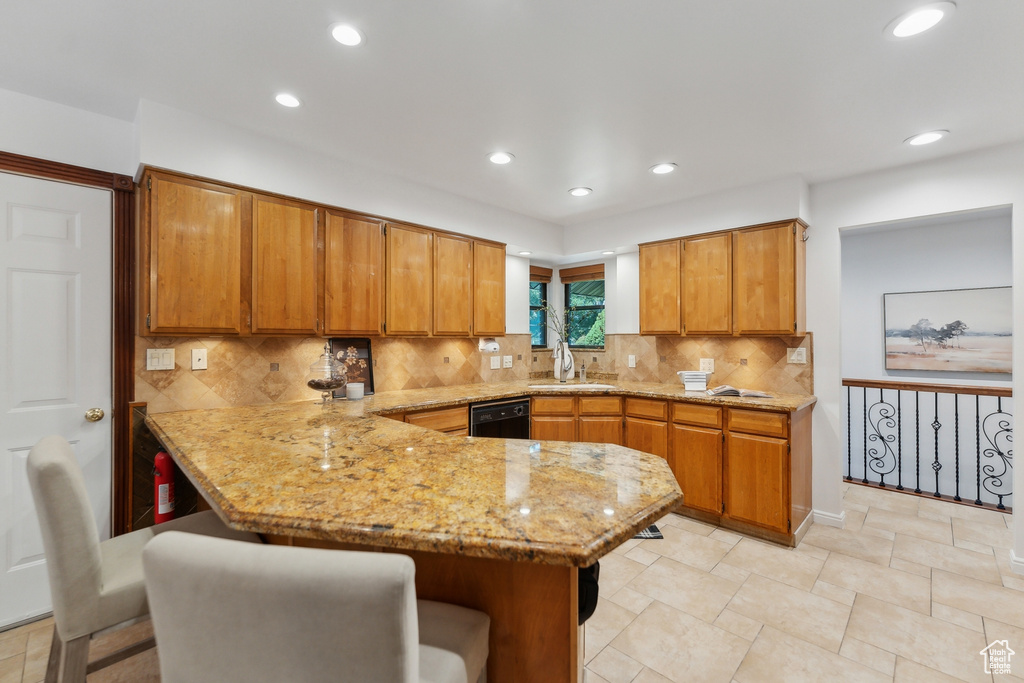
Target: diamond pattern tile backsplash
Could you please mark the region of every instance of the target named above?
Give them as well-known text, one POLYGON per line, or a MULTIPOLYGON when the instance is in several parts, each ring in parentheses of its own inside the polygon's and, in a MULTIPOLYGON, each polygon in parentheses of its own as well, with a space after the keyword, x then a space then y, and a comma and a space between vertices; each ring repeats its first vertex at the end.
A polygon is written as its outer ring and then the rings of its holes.
MULTIPOLYGON (((158 412, 272 403, 316 398, 317 393, 305 386, 309 367, 323 351, 323 338, 136 338, 135 384, 137 401, 148 402, 148 412, 158 412), (175 369, 168 371, 146 371, 146 348, 175 348, 175 369), (208 370, 189 370, 192 348, 208 348, 208 370)), ((812 336, 800 337, 657 337, 634 335, 608 335, 605 349, 576 351, 576 364, 587 363, 589 380, 613 379, 676 384, 678 370, 697 370, 700 357, 715 359, 715 372, 709 379, 709 387, 727 383, 737 387, 806 395, 813 392, 812 336), (807 365, 787 364, 786 348, 807 348, 807 365), (636 356, 636 368, 628 368, 628 355, 636 356)), ((551 351, 531 350, 529 334, 499 337, 500 355, 513 357, 513 368, 493 370, 489 367, 492 354, 479 352, 477 339, 422 338, 371 338, 376 391, 502 381, 552 376, 551 351)))

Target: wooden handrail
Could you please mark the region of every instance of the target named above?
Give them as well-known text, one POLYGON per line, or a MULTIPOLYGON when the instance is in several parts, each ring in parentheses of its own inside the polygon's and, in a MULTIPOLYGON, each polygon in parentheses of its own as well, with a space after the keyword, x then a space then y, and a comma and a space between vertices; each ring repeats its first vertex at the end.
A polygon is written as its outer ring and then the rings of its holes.
POLYGON ((900 381, 843 379, 842 386, 911 391, 1003 397, 1013 397, 1012 389, 999 387, 937 384, 904 382, 900 381))

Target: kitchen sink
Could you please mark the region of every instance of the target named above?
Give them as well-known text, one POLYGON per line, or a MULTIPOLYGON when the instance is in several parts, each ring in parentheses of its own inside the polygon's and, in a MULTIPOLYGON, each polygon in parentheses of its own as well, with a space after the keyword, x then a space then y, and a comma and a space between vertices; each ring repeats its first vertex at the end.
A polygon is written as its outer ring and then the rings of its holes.
POLYGON ((529 385, 530 389, 561 390, 596 390, 613 389, 615 385, 596 383, 555 383, 553 384, 541 384, 529 385))

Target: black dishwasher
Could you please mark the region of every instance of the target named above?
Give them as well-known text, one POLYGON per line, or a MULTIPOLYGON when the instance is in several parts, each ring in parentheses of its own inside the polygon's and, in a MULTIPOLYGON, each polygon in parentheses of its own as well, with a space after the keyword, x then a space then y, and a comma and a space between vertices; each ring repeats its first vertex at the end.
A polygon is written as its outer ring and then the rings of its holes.
POLYGON ((514 439, 530 439, 529 398, 516 398, 473 404, 471 405, 470 416, 470 435, 474 437, 488 437, 514 439))

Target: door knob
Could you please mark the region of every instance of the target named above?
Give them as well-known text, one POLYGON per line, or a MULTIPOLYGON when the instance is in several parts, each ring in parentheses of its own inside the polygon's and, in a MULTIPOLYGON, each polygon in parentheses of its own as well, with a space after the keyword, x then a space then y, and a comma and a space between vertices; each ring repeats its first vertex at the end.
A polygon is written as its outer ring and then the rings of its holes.
POLYGON ((85 419, 90 422, 96 422, 102 420, 105 414, 103 410, 99 408, 93 408, 86 411, 85 415, 85 419))

